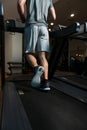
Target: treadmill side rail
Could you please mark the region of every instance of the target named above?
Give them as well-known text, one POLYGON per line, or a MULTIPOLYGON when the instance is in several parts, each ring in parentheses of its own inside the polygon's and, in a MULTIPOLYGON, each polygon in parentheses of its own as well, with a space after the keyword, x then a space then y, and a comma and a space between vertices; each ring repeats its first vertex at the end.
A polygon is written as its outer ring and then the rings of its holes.
POLYGON ((32 130, 29 120, 23 106, 18 94, 14 85, 14 83, 10 82, 6 82, 4 87, 3 94, 3 99, 2 112, 2 116, 1 120, 2 118, 1 126, 1 130, 32 130))

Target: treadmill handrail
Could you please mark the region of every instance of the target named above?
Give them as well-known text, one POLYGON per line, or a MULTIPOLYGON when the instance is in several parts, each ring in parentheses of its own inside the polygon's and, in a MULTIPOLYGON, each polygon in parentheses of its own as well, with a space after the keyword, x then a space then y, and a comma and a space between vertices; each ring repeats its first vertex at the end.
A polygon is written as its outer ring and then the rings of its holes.
POLYGON ((72 36, 76 36, 81 35, 87 33, 87 23, 86 22, 82 24, 81 24, 78 32, 72 35, 72 36))
POLYGON ((87 33, 87 23, 86 21, 84 25, 85 27, 85 33, 87 33))
POLYGON ((81 25, 79 30, 80 31, 76 33, 71 36, 70 38, 75 39, 85 40, 86 42, 87 38, 87 22, 86 22, 82 24, 81 25))
POLYGON ((0 2, 0 15, 4 16, 3 15, 4 13, 3 6, 2 2, 0 2))
POLYGON ((1 68, 0 66, 1 70, 1 87, 2 89, 4 84, 5 78, 5 54, 4 56, 5 47, 4 49, 5 44, 5 40, 4 27, 4 16, 3 5, 1 1, 0 2, 0 47, 1 45, 0 49, 1 57, 0 56, 1 60, 1 68))
POLYGON ((10 27, 7 29, 4 30, 8 32, 13 32, 24 33, 24 27, 10 27))
POLYGON ((79 32, 80 27, 80 23, 76 22, 75 23, 71 25, 66 27, 65 29, 65 27, 59 30, 54 31, 50 32, 50 36, 54 37, 53 38, 66 37, 67 37, 75 33, 79 32))

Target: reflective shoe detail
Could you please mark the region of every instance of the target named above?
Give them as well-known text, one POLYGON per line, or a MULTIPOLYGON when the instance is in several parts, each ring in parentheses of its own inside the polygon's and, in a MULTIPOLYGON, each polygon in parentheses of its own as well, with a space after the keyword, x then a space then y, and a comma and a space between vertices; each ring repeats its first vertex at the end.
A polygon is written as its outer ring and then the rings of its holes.
POLYGON ((43 82, 45 81, 43 81, 40 86, 39 89, 45 91, 49 91, 50 90, 50 86, 49 81, 43 82))
POLYGON ((38 66, 35 70, 35 74, 33 78, 32 77, 31 85, 34 87, 38 87, 40 85, 41 79, 41 75, 42 75, 44 71, 44 67, 40 66, 38 66))

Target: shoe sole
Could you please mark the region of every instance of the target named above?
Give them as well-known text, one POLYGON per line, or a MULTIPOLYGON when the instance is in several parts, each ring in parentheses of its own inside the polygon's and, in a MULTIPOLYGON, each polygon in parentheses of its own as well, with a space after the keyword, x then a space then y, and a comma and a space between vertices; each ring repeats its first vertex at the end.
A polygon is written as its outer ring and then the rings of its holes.
POLYGON ((32 86, 35 87, 39 86, 41 81, 41 75, 43 74, 44 70, 45 69, 41 66, 40 66, 37 71, 32 80, 31 83, 32 86))
POLYGON ((43 91, 50 91, 50 88, 40 88, 42 87, 38 88, 43 91))

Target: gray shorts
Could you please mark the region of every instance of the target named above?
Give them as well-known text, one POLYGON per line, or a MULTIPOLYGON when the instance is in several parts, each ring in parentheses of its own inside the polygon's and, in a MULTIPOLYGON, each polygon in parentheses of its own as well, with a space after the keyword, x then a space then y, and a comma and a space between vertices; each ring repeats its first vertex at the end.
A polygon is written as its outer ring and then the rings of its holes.
POLYGON ((31 25, 29 27, 28 25, 25 29, 24 38, 24 43, 25 53, 35 53, 35 51, 40 51, 38 52, 42 51, 49 52, 50 51, 49 42, 49 35, 48 30, 46 26, 31 25))

